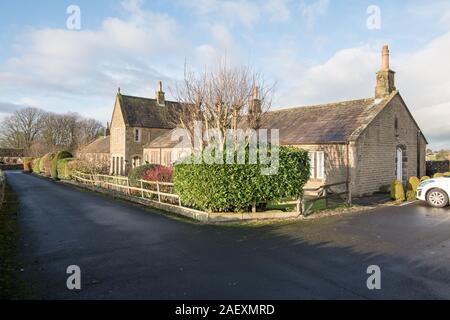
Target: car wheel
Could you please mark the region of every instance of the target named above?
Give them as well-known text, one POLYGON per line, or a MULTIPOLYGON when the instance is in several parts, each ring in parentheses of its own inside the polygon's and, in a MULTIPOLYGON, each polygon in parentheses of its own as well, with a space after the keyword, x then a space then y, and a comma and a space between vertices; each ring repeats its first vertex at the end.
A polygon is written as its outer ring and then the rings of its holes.
POLYGON ((443 190, 439 189, 433 189, 427 193, 427 201, 431 206, 439 208, 443 208, 443 207, 447 206, 448 202, 449 201, 448 196, 443 190))

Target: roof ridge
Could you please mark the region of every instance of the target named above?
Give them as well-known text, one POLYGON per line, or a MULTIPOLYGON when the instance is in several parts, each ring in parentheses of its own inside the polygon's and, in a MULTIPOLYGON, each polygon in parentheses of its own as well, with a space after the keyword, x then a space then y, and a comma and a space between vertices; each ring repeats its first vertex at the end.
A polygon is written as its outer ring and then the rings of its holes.
POLYGON ((311 108, 328 107, 346 103, 353 103, 361 101, 366 101, 375 100, 375 98, 363 98, 359 99, 349 100, 344 100, 336 102, 331 102, 323 104, 312 105, 296 106, 285 107, 273 110, 268 111, 268 113, 278 112, 285 111, 296 110, 302 108, 311 108))
MULTIPOLYGON (((153 101, 157 101, 157 99, 153 98, 142 97, 138 96, 134 96, 121 94, 122 97, 129 98, 141 99, 146 100, 153 101)), ((165 102, 172 103, 178 103, 177 101, 167 100, 165 100, 165 102)))

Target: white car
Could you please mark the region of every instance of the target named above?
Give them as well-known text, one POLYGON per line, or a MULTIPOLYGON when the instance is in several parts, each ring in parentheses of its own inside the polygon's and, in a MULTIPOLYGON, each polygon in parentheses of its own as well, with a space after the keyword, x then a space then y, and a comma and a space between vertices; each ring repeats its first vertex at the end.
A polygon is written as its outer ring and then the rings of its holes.
POLYGON ((440 177, 423 181, 419 185, 417 191, 417 199, 425 201, 429 204, 434 207, 443 208, 449 204, 450 186, 450 177, 440 177))

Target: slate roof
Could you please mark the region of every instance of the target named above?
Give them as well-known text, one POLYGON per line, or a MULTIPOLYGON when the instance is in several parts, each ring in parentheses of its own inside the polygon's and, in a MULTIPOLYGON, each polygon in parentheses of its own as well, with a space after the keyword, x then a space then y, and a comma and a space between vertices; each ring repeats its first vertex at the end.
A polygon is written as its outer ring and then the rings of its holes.
POLYGON ((180 146, 182 147, 189 148, 193 146, 187 141, 183 139, 182 141, 181 137, 178 141, 172 141, 172 135, 175 129, 165 133, 144 146, 144 148, 172 148, 176 146, 181 142, 184 144, 180 146))
POLYGON ((181 105, 178 102, 166 101, 164 106, 160 106, 155 99, 130 96, 119 94, 117 95, 120 100, 120 104, 122 113, 126 125, 132 127, 154 128, 171 129, 175 127, 174 122, 176 113, 181 109, 181 105))
POLYGON ((260 120, 261 128, 272 129, 280 129, 280 143, 284 145, 309 144, 344 143, 348 141, 355 140, 359 135, 392 98, 396 95, 394 93, 382 100, 377 100, 373 98, 339 102, 321 105, 289 108, 288 109, 276 110, 265 113, 260 120))
POLYGON ((83 148, 82 148, 80 152, 84 154, 95 153, 110 153, 110 136, 105 136, 107 137, 100 137, 98 138, 94 141, 83 148))
POLYGON ((23 149, 5 148, 0 148, 0 157, 23 157, 24 155, 24 151, 23 149))

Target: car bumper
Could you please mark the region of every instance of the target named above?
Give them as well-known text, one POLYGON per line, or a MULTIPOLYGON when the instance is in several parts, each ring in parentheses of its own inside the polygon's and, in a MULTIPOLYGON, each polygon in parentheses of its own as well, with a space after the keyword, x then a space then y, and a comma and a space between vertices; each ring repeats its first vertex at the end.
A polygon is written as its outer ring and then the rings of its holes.
POLYGON ((425 193, 423 189, 418 189, 417 192, 416 197, 419 201, 420 200, 426 201, 425 197, 425 193))

